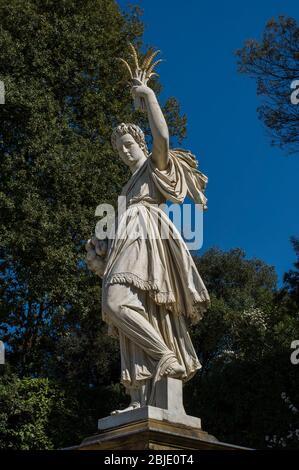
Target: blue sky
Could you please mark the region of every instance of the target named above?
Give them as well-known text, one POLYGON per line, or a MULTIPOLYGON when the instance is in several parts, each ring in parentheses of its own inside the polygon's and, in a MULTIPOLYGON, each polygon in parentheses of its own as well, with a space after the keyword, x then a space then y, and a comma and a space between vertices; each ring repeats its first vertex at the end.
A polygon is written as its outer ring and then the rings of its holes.
MULTIPOLYGON (((182 111, 188 118, 187 137, 181 146, 191 150, 199 159, 199 167, 209 178, 207 193, 209 208, 204 217, 204 241, 202 252, 214 245, 224 250, 240 246, 245 250, 248 258, 257 257, 276 268, 280 281, 284 272, 290 268, 295 258, 289 239, 291 235, 299 236, 298 202, 299 198, 299 156, 287 156, 280 150, 271 146, 267 132, 257 117, 256 109, 260 102, 256 94, 255 81, 237 72, 235 50, 241 47, 246 39, 261 37, 266 21, 281 14, 292 16, 299 22, 299 2, 294 0, 252 0, 248 2, 233 1, 171 0, 134 0, 144 10, 143 21, 145 25, 144 43, 162 50, 161 56, 165 61, 159 67, 160 79, 164 87, 160 98, 163 104, 168 96, 175 96, 180 102, 182 111)), ((118 4, 124 9, 128 1, 118 0, 118 4)))

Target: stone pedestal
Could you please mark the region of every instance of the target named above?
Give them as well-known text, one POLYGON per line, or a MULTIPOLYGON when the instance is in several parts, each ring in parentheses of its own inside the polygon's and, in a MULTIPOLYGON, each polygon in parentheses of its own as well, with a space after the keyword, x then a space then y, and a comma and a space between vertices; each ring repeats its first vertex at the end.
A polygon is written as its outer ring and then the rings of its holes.
POLYGON ((76 449, 81 450, 144 450, 148 449, 157 450, 239 450, 244 448, 220 442, 213 436, 202 430, 200 418, 189 416, 185 413, 182 397, 182 381, 167 378, 160 381, 157 392, 159 407, 148 406, 103 418, 98 421, 99 433, 84 440, 76 449))
POLYGON ((234 449, 236 447, 218 442, 216 438, 210 435, 199 428, 193 427, 187 424, 188 421, 198 420, 198 418, 186 417, 185 424, 170 421, 171 415, 164 412, 165 410, 153 407, 146 407, 136 410, 125 413, 118 419, 114 419, 115 417, 109 417, 99 421, 100 433, 84 440, 78 448, 78 450, 150 450, 187 450, 234 449))

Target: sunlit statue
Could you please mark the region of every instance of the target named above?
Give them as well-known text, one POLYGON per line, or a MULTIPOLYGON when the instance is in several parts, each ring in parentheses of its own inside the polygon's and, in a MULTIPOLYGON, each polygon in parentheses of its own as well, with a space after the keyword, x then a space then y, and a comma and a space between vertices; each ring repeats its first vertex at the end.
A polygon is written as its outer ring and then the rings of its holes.
POLYGON ((206 199, 203 193, 208 179, 198 170, 195 157, 188 151, 180 149, 169 150, 169 136, 168 127, 154 92, 146 83, 154 74, 154 67, 159 61, 152 63, 158 51, 149 50, 140 64, 135 48, 130 44, 134 65, 133 73, 129 64, 122 59, 130 74, 131 90, 135 106, 147 114, 153 139, 152 152, 148 151, 143 131, 136 124, 122 123, 113 130, 111 140, 113 148, 133 173, 120 194, 127 199, 123 212, 118 214, 114 236, 101 241, 95 236, 86 243, 88 267, 102 278, 102 318, 109 326, 109 333, 118 336, 121 356, 121 381, 131 398, 130 406, 122 410, 115 410, 112 415, 148 405, 155 405, 157 401, 156 385, 161 378, 167 376, 188 382, 201 366, 189 335, 186 324, 198 322, 209 305, 210 299, 206 288, 184 241, 174 224, 159 206, 167 200, 181 205, 187 195, 196 203, 206 208, 206 199))

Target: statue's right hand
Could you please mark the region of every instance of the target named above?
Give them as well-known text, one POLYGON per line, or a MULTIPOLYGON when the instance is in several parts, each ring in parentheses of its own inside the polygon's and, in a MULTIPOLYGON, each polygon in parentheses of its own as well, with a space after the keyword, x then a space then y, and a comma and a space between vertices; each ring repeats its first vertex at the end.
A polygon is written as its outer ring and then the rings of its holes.
POLYGON ((86 259, 87 265, 89 269, 99 276, 102 277, 104 273, 106 265, 104 258, 98 255, 92 240, 88 240, 85 246, 87 252, 86 259))
POLYGON ((95 237, 92 237, 92 238, 88 240, 85 246, 87 252, 90 250, 95 250, 96 254, 101 257, 105 257, 108 247, 107 239, 103 240, 100 240, 95 237))
POLYGON ((94 246, 91 242, 91 239, 90 239, 86 242, 85 247, 85 249, 87 252, 88 253, 93 250, 94 250, 94 246))
POLYGON ((107 240, 98 240, 98 238, 95 245, 95 249, 98 256, 105 257, 107 253, 107 240))

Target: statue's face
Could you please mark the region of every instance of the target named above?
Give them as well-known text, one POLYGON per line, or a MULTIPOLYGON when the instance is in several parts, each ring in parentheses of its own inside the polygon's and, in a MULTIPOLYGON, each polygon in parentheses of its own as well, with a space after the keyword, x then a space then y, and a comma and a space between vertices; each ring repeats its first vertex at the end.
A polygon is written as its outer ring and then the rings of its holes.
POLYGON ((144 153, 138 144, 130 134, 126 134, 118 137, 116 144, 119 155, 123 162, 130 167, 134 166, 139 160, 146 158, 144 153))

